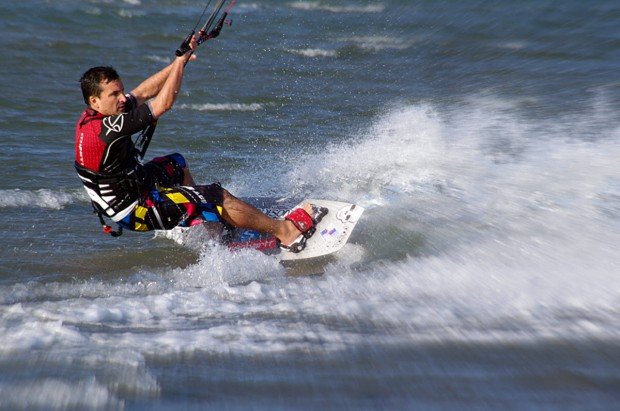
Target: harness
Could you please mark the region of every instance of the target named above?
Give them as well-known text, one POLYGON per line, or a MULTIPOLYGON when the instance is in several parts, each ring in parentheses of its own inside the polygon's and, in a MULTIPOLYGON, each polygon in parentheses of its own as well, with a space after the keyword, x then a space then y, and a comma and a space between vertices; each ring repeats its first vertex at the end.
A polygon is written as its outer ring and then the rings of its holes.
POLYGON ((104 216, 110 218, 113 222, 118 222, 128 215, 138 203, 140 197, 144 189, 145 183, 145 177, 141 166, 139 165, 135 168, 113 175, 95 172, 86 168, 75 162, 74 165, 78 175, 82 182, 90 198, 95 213, 98 217, 105 233, 110 234, 115 237, 122 235, 122 228, 120 225, 118 231, 114 231, 111 226, 105 223, 104 216))

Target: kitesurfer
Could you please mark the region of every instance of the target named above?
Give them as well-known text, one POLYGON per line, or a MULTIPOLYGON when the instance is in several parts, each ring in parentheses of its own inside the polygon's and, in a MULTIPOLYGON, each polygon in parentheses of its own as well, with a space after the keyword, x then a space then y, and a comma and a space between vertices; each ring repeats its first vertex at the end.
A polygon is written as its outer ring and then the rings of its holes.
POLYGON ((294 247, 311 234, 314 224, 313 207, 309 204, 290 213, 285 220, 272 219, 253 206, 235 197, 217 183, 206 185, 196 185, 184 157, 177 153, 157 158, 145 163, 141 161, 142 154, 131 136, 140 133, 151 137, 156 121, 172 107, 180 91, 185 67, 188 61, 195 60, 196 38, 191 36, 187 52, 177 57, 164 69, 149 77, 127 94, 119 74, 111 67, 94 67, 86 71, 80 80, 84 101, 87 106, 76 123, 75 138, 75 166, 105 230, 120 235, 105 224, 103 217, 109 218, 123 228, 135 231, 166 230, 179 226, 188 226, 207 221, 221 221, 237 227, 269 233, 278 238, 284 247, 294 247))

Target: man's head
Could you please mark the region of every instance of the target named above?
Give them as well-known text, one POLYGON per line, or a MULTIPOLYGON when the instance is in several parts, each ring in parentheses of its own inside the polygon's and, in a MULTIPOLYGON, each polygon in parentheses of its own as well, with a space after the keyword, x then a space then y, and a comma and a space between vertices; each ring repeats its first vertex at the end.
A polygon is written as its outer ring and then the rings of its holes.
POLYGON ((93 67, 85 72, 81 78, 80 83, 84 100, 89 107, 104 115, 113 115, 123 113, 126 100, 123 84, 117 72, 111 67, 93 67))

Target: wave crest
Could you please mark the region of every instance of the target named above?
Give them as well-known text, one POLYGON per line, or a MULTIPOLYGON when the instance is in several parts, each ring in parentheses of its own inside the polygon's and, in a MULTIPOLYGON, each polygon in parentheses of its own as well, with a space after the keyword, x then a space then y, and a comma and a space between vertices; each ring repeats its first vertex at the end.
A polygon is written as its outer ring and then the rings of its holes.
POLYGON ((39 189, 34 191, 17 189, 12 189, 8 190, 0 190, 0 208, 35 207, 47 209, 61 209, 70 204, 80 201, 86 201, 87 197, 83 190, 78 191, 76 190, 63 192, 46 189, 39 189))
POLYGON ((364 6, 350 5, 331 6, 318 1, 298 1, 290 3, 290 7, 300 10, 313 11, 325 11, 333 13, 379 13, 384 11, 385 6, 381 4, 372 4, 364 6))
POLYGON ((264 109, 264 105, 257 103, 244 104, 236 103, 222 103, 218 104, 210 103, 206 103, 204 104, 182 104, 178 106, 181 109, 185 109, 199 111, 258 111, 264 109))

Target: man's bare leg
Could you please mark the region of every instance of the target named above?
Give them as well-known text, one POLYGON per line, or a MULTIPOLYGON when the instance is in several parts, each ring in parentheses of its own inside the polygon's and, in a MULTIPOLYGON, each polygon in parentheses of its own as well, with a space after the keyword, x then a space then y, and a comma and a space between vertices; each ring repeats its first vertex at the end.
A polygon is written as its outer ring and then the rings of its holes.
MULTIPOLYGON (((263 213, 255 207, 237 198, 224 189, 223 190, 222 218, 230 224, 236 227, 254 230, 271 234, 277 237, 283 245, 289 245, 301 234, 291 221, 273 219, 263 213)), ((188 166, 183 169, 184 173, 183 185, 194 187, 195 183, 188 166)), ((312 213, 312 204, 307 204, 303 207, 308 213, 312 213)))
MULTIPOLYGON (((272 234, 278 238, 283 245, 289 245, 300 235, 300 231, 296 228, 292 222, 285 220, 277 220, 271 218, 253 206, 235 197, 226 190, 223 190, 223 209, 222 216, 225 221, 236 227, 249 229, 272 234)), ((312 207, 309 203, 303 207, 307 212, 312 213, 312 207)))

